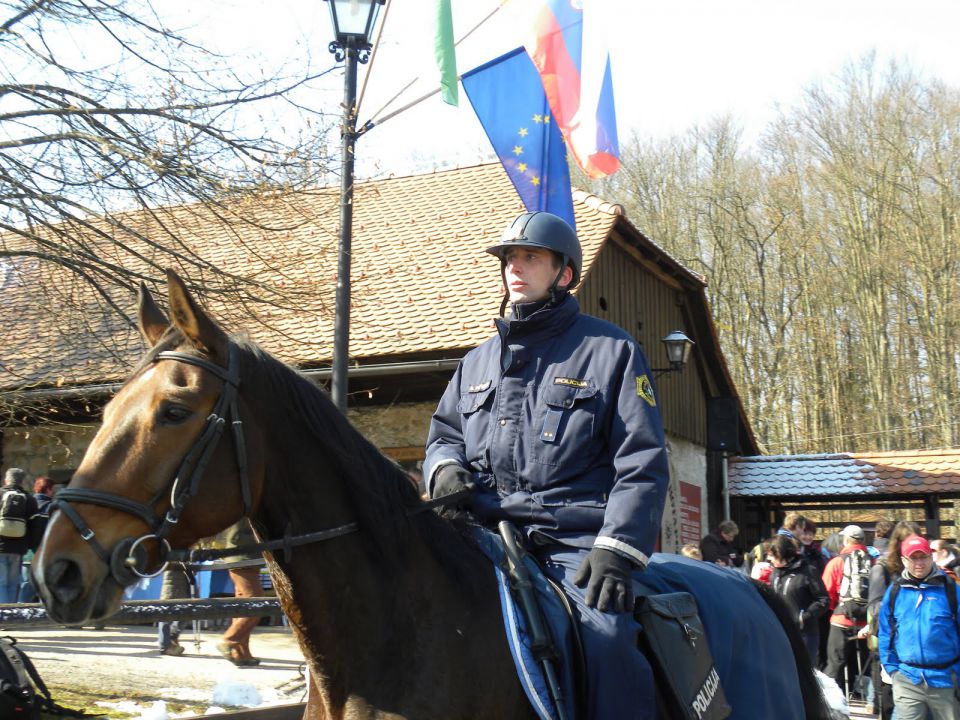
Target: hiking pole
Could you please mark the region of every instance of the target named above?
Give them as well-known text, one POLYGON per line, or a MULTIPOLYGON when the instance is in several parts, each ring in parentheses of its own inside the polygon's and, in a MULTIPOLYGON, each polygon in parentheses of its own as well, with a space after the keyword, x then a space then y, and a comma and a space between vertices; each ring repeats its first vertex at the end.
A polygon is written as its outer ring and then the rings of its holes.
MULTIPOLYGON (((845 670, 844 675, 846 679, 846 694, 848 702, 851 700, 854 693, 855 683, 859 683, 859 674, 856 678, 852 677, 853 671, 849 656, 849 647, 845 646, 844 659, 844 666, 845 670)), ((859 672, 862 673, 858 641, 856 634, 846 638, 845 643, 853 643, 853 651, 856 656, 857 667, 859 672)))
POLYGON ((535 657, 542 667, 550 696, 556 708, 558 720, 569 720, 553 660, 557 657, 557 650, 545 622, 536 598, 529 571, 522 559, 522 553, 517 543, 515 529, 509 521, 503 520, 497 526, 503 541, 512 584, 516 591, 524 614, 527 619, 531 638, 531 649, 535 657))

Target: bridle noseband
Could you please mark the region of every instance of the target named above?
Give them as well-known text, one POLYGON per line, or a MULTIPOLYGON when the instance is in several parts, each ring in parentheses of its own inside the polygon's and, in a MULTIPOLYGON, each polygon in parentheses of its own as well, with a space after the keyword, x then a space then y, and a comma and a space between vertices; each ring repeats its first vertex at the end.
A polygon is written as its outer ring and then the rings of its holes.
POLYGON ((228 422, 232 429, 245 518, 250 515, 252 503, 242 422, 238 411, 239 367, 237 346, 231 342, 228 347, 228 365, 226 369, 202 357, 181 352, 167 351, 158 352, 152 361, 172 360, 200 367, 221 379, 224 383, 222 391, 199 436, 182 461, 170 486, 170 509, 161 517, 154 507, 168 491, 166 487, 147 503, 141 503, 111 492, 86 488, 65 488, 58 492, 53 502, 53 508, 61 510, 74 524, 81 537, 110 568, 113 576, 123 587, 139 579, 157 577, 166 567, 171 551, 167 537, 179 520, 187 503, 198 491, 200 481, 228 422), (111 553, 107 552, 97 539, 95 533, 72 506, 71 502, 97 505, 114 509, 136 516, 150 528, 150 532, 137 538, 128 537, 118 542, 111 553), (142 544, 148 540, 155 540, 159 544, 161 566, 155 573, 148 573, 141 569, 146 564, 146 552, 142 544))

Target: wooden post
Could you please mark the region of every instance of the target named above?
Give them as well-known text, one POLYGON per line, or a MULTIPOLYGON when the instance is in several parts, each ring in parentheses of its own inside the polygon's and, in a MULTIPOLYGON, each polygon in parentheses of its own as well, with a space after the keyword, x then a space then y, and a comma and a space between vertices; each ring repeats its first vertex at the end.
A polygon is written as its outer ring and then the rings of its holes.
POLYGON ((940 498, 938 493, 932 493, 924 496, 925 518, 926 532, 928 537, 932 539, 936 539, 940 537, 940 514, 939 510, 940 498))

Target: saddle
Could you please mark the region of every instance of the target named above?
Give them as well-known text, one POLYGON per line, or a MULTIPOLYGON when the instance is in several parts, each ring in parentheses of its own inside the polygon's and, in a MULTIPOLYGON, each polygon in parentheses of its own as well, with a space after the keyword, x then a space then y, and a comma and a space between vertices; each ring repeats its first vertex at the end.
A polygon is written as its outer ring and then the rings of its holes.
MULTIPOLYGON (((501 528, 501 536, 476 526, 473 539, 496 568, 506 632, 521 683, 540 720, 568 720, 585 717, 585 659, 579 637, 579 624, 568 597, 543 571, 533 556, 521 550, 510 539, 516 536, 513 527, 501 528)), ((659 594, 648 588, 641 588, 633 612, 643 629, 638 639, 638 646, 654 669, 657 703, 661 717, 682 720, 722 720, 731 714, 710 651, 694 597, 686 592, 659 594)))

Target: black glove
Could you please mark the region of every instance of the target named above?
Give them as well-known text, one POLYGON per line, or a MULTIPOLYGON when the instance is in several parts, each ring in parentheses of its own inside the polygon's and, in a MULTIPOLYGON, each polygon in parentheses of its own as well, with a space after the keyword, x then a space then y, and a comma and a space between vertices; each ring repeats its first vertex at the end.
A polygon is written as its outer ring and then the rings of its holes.
POLYGON ((633 610, 634 600, 631 573, 635 566, 626 558, 613 551, 595 546, 584 559, 573 579, 575 585, 582 588, 586 583, 585 602, 590 607, 598 607, 602 612, 619 613, 633 610))
MULTIPOLYGON (((466 489, 472 491, 476 489, 472 473, 458 464, 451 463, 441 466, 437 471, 434 478, 432 498, 440 498, 454 494, 466 489)), ((457 504, 461 507, 469 503, 469 495, 457 504)))

